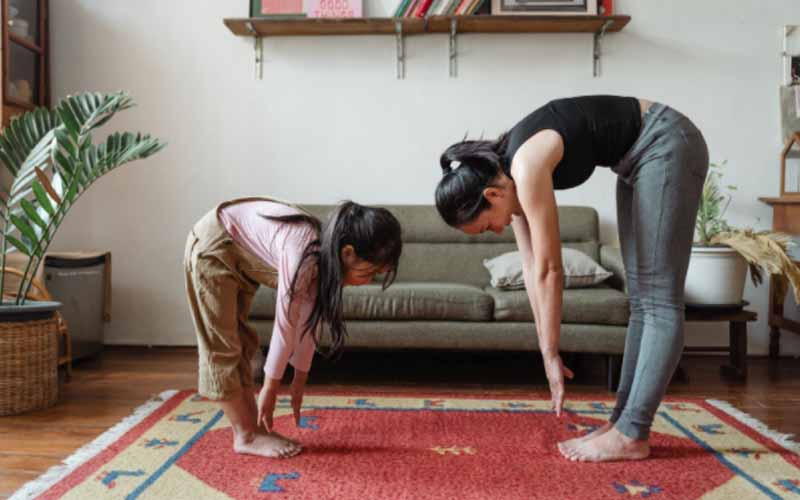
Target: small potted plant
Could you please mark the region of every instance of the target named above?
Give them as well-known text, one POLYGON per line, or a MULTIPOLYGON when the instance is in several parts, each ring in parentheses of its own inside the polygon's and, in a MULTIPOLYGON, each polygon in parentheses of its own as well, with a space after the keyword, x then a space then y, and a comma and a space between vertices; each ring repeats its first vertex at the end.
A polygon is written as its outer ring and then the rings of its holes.
POLYGON ((38 108, 13 119, 0 135, 0 159, 3 182, 0 191, 0 225, 3 237, 0 259, 0 373, 0 416, 52 406, 57 397, 57 334, 60 327, 57 314, 60 303, 44 300, 49 296, 34 276, 49 246, 68 211, 92 183, 107 172, 128 162, 150 156, 164 147, 164 143, 148 135, 126 132, 113 132, 103 141, 94 144, 92 133, 107 122, 117 113, 135 105, 126 92, 108 94, 86 93, 65 98, 52 110, 38 108))
MULTIPOLYGON (((763 272, 785 276, 792 284, 796 298, 800 301, 800 270, 786 254, 787 246, 792 244, 790 235, 771 231, 756 232, 751 229, 735 229, 730 227, 724 217, 732 197, 719 187, 725 162, 718 164, 712 163, 703 188, 696 223, 696 241, 693 247, 685 287, 685 302, 690 305, 741 307, 748 266, 753 284, 758 286, 763 280, 763 272)), ((729 190, 735 190, 736 186, 727 186, 729 190)))

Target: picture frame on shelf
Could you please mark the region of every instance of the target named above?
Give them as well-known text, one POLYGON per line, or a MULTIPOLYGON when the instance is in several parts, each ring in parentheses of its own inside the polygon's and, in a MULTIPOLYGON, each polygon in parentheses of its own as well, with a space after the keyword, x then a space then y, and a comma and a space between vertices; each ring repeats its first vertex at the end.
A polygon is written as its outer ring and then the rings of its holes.
POLYGON ((491 0, 491 15, 498 15, 598 15, 598 0, 491 0))
POLYGON ((307 16, 304 10, 303 0, 250 0, 249 18, 274 19, 280 19, 303 18, 307 16))

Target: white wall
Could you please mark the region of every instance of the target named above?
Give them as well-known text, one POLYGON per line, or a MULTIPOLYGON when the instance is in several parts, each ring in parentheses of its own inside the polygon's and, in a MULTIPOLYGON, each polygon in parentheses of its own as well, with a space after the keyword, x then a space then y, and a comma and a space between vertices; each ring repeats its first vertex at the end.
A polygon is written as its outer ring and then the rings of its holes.
MULTIPOLYGON (((591 77, 591 34, 470 35, 459 37, 459 77, 448 78, 446 36, 409 37, 406 80, 395 80, 394 37, 387 36, 267 38, 263 81, 254 79, 252 39, 234 37, 222 23, 223 17, 246 17, 247 0, 137 0, 60 0, 51 3, 53 93, 56 98, 84 90, 129 90, 140 105, 112 121, 113 129, 147 131, 168 141, 170 146, 152 159, 126 166, 106 176, 88 191, 69 216, 55 245, 59 249, 111 249, 114 258, 113 319, 106 330, 108 344, 193 344, 194 336, 183 289, 182 254, 186 233, 197 218, 218 201, 241 195, 265 193, 301 202, 332 203, 347 197, 366 203, 431 203, 440 151, 465 133, 495 135, 550 98, 590 93, 632 95, 662 101, 686 113, 704 130, 713 159, 729 161, 727 181, 739 187, 730 211, 730 222, 767 229, 771 223, 771 210, 757 201, 758 196, 775 195, 778 188, 780 45, 780 25, 800 22, 800 4, 795 0, 692 1, 617 0, 617 10, 633 17, 627 29, 606 39, 602 78, 591 77)), ((601 168, 586 185, 557 195, 561 204, 590 204, 600 211, 604 241, 615 241, 614 175, 601 168)), ((690 325, 689 344, 723 341, 727 332, 721 325, 690 325)), ((764 319, 750 327, 750 353, 765 354, 769 340, 764 319)), ((746 297, 765 318, 768 288, 747 286, 746 297)), ((368 0, 367 15, 383 16, 395 6, 391 0, 368 0)), ((800 355, 800 339, 784 335, 784 351, 800 355)))

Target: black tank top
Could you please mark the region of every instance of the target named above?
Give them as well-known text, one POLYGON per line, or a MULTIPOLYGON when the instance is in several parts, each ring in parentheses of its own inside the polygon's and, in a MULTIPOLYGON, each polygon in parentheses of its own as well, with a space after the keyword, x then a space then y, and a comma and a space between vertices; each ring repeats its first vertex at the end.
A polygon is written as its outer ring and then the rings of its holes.
POLYGON ((510 178, 511 162, 518 148, 540 130, 553 129, 561 135, 564 145, 563 157, 553 172, 554 189, 566 189, 580 185, 590 177, 596 165, 615 166, 638 138, 641 126, 641 112, 638 98, 597 95, 567 98, 554 100, 537 109, 524 118, 509 131, 503 169, 510 178))

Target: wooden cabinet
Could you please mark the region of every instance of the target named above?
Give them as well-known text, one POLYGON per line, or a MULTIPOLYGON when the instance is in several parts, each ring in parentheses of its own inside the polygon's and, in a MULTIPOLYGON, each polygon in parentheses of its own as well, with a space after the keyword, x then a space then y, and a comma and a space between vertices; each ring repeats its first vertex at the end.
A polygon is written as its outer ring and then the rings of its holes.
POLYGON ((48 0, 0 0, 2 13, 2 125, 5 127, 13 117, 38 106, 49 106, 50 102, 48 0))

